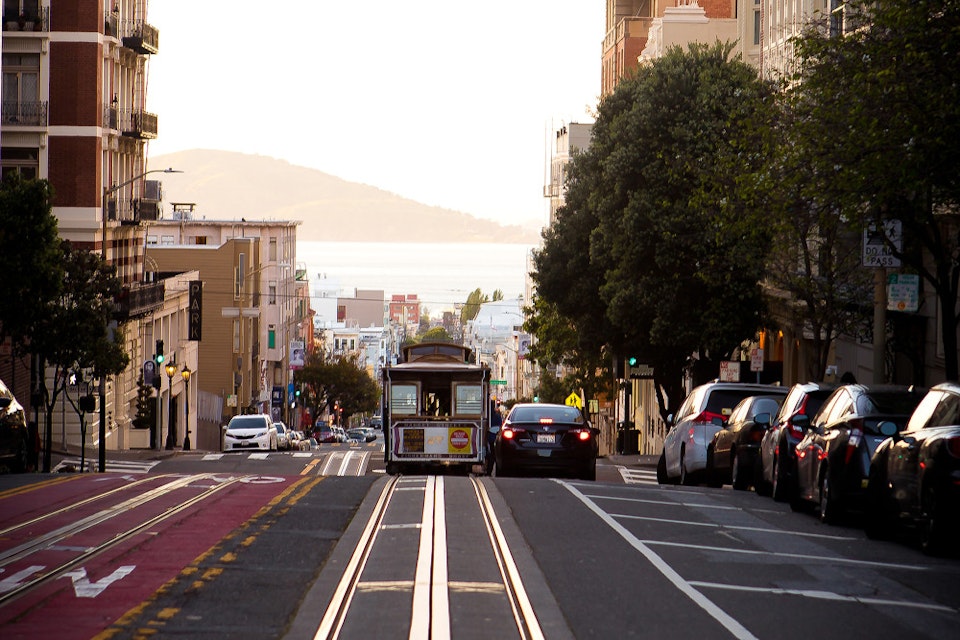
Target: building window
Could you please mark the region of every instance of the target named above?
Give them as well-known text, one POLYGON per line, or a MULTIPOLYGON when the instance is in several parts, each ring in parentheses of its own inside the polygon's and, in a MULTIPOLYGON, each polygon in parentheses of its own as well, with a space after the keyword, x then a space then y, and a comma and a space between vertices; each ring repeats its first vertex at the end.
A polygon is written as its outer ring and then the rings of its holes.
POLYGON ((9 175, 18 175, 26 180, 39 178, 39 151, 34 148, 21 148, 3 147, 0 151, 0 165, 2 165, 2 177, 7 177, 9 175))
POLYGON ((277 262, 277 238, 270 238, 268 246, 268 260, 271 262, 277 262))
POLYGON ((197 236, 194 241, 194 244, 199 245, 207 245, 208 243, 208 238, 205 236, 197 236))
POLYGON ((46 125, 45 111, 39 101, 39 80, 40 58, 39 54, 3 53, 2 58, 2 124, 46 125))
POLYGON ((753 41, 754 46, 760 44, 761 27, 761 14, 760 10, 755 10, 754 13, 753 41))
POLYGON ((268 285, 268 300, 269 304, 273 305, 277 305, 277 285, 276 281, 271 281, 268 285))
POLYGON ((272 349, 276 348, 276 329, 274 325, 270 325, 268 329, 268 348, 272 349))
POLYGON ((233 323, 233 353, 240 353, 241 349, 240 338, 241 319, 236 319, 233 323))

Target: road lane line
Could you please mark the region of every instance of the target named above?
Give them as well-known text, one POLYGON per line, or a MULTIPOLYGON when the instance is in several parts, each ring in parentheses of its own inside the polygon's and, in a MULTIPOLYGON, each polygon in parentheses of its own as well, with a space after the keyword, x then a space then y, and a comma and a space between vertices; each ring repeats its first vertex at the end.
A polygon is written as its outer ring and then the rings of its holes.
POLYGON ((670 519, 659 518, 626 514, 609 514, 614 518, 650 521, 720 529, 757 532, 762 533, 770 533, 778 535, 791 535, 824 539, 850 541, 860 539, 856 537, 847 537, 813 533, 791 531, 758 527, 732 525, 717 523, 712 523, 694 522, 670 519))
POLYGON ((594 502, 569 483, 558 480, 553 480, 569 491, 629 544, 639 552, 666 578, 677 588, 739 640, 758 640, 755 636, 740 623, 694 587, 648 546, 637 538, 611 516, 605 512, 594 502))
POLYGON ((584 494, 586 498, 596 499, 613 500, 631 502, 636 502, 653 504, 671 506, 681 506, 695 508, 702 508, 722 510, 743 511, 743 509, 739 507, 698 503, 691 503, 663 500, 656 500, 603 495, 597 494, 584 494))
POLYGON ((738 585, 732 585, 706 582, 692 581, 691 585, 708 588, 777 595, 790 595, 839 602, 855 603, 888 607, 892 606, 916 608, 953 613, 957 613, 957 609, 952 607, 930 603, 913 602, 866 597, 844 595, 833 592, 817 590, 773 588, 766 588, 738 585))
POLYGON ((414 582, 411 621, 409 636, 410 640, 419 640, 430 638, 430 621, 431 617, 430 602, 431 560, 433 553, 433 524, 436 476, 427 476, 421 521, 421 530, 414 582))
POLYGON ((643 540, 642 542, 649 545, 665 546, 694 549, 713 552, 725 552, 752 555, 766 555, 801 560, 806 562, 817 561, 829 564, 841 563, 890 569, 913 571, 928 571, 933 567, 921 565, 909 565, 851 559, 838 557, 830 557, 819 555, 794 554, 770 551, 752 550, 702 545, 696 545, 655 540, 643 540))

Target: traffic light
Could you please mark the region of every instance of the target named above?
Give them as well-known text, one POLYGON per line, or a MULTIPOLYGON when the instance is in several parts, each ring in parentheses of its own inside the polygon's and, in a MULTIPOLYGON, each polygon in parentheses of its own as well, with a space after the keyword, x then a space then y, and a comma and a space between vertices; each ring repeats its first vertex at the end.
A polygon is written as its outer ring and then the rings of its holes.
POLYGON ((633 367, 637 365, 639 359, 635 356, 629 356, 627 359, 627 364, 629 367, 633 367))
POLYGON ((157 364, 162 366, 164 362, 164 345, 163 340, 156 340, 156 353, 155 358, 157 364))

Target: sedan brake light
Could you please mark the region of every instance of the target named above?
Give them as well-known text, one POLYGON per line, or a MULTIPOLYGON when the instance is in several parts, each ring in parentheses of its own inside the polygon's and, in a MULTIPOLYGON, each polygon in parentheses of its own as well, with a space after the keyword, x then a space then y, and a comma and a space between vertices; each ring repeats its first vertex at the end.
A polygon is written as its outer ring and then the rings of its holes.
POLYGON ((504 427, 501 431, 502 438, 510 440, 515 438, 517 434, 525 432, 525 430, 521 428, 511 427, 504 427))
POLYGON ((578 440, 583 441, 589 440, 592 436, 590 429, 571 429, 570 432, 575 434, 578 440))
POLYGON ((551 418, 547 417, 544 417, 539 419, 539 423, 542 424, 551 424, 555 421, 551 418))

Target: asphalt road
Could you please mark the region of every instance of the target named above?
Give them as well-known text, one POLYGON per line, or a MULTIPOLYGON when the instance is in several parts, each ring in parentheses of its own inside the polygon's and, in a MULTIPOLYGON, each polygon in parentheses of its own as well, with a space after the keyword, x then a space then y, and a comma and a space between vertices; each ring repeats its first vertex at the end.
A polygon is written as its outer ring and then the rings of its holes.
MULTIPOLYGON (((394 506, 376 530, 391 522, 389 539, 408 542, 379 548, 402 570, 413 570, 425 561, 421 532, 428 524, 445 532, 433 542, 447 563, 451 638, 502 637, 499 592, 491 586, 495 559, 485 548, 474 493, 487 493, 494 518, 546 638, 850 638, 952 638, 960 620, 960 559, 926 558, 907 540, 888 542, 869 541, 856 525, 832 527, 751 492, 656 485, 652 466, 636 458, 603 460, 595 483, 543 477, 491 478, 444 477, 438 484, 415 476, 398 485, 394 506), (445 508, 438 514, 425 508, 430 494, 445 508)), ((312 638, 389 480, 378 467, 374 454, 360 475, 331 475, 319 472, 351 468, 346 462, 324 467, 333 449, 312 455, 271 454, 259 459, 240 454, 213 458, 199 452, 155 460, 147 475, 117 468, 118 473, 0 476, 0 530, 19 523, 29 515, 71 505, 72 497, 148 480, 145 487, 182 478, 192 496, 241 478, 173 519, 136 534, 127 546, 86 561, 84 578, 54 579, 46 592, 0 603, 0 633, 5 638, 38 637, 14 606, 55 622, 62 638, 95 636, 76 632, 96 623, 104 638, 173 637, 196 638, 312 638), (80 597, 77 584, 103 587, 95 597, 80 597), (91 620, 91 610, 114 613, 91 620), (176 552, 189 543, 200 552, 176 552), (137 566, 121 577, 117 568, 137 566)), ((361 578, 355 605, 360 616, 381 622, 374 637, 411 637, 410 611, 417 578, 391 575, 382 556, 371 555, 374 578, 361 578)), ((18 544, 10 533, 0 536, 0 594, 40 561, 13 557, 18 544)), ((42 551, 50 556, 83 544, 62 541, 42 551)), ((372 637, 357 626, 345 626, 342 637, 372 637)), ((183 493, 171 494, 164 504, 183 504, 183 493)), ((46 534, 34 525, 33 540, 46 534)))

